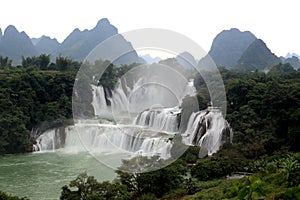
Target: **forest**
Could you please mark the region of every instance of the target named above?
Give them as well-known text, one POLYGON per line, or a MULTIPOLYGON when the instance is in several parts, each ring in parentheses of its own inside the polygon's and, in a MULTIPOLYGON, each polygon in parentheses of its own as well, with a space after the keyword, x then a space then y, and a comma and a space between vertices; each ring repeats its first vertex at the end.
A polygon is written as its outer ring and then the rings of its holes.
MULTIPOLYGON (((226 118, 233 130, 234 134, 232 143, 225 143, 217 153, 203 159, 198 159, 199 147, 190 147, 177 161, 162 169, 152 172, 127 174, 122 170, 135 164, 134 160, 124 160, 122 165, 116 172, 119 176, 112 182, 99 182, 93 177, 85 173, 80 174, 77 178, 62 188, 60 199, 64 200, 79 199, 89 200, 104 199, 300 199, 300 69, 296 70, 289 64, 280 64, 271 68, 269 72, 253 71, 240 72, 218 67, 225 85, 227 100, 227 111, 226 118), (249 174, 242 179, 231 179, 229 175, 236 172, 243 172, 249 174)), ((65 57, 58 57, 51 63, 49 54, 36 57, 22 58, 22 64, 18 66, 12 66, 9 58, 0 56, 0 154, 10 154, 31 152, 34 141, 33 130, 37 128, 41 131, 54 127, 68 124, 72 124, 72 100, 73 86, 77 72, 82 64, 65 57)), ((136 64, 117 67, 111 64, 100 79, 101 84, 108 87, 114 87, 116 77, 120 76, 136 64)), ((204 108, 210 100, 206 85, 200 75, 196 75, 195 84, 198 94, 197 96, 200 108, 204 108)), ((22 199, 4 193, 0 193, 0 199, 22 199)), ((143 157, 146 163, 157 157, 150 158, 143 157)))

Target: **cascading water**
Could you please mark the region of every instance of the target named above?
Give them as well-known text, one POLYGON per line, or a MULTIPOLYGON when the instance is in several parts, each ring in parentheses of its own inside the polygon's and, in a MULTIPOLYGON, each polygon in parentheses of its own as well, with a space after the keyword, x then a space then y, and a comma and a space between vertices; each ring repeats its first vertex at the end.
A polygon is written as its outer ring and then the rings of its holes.
POLYGON ((108 113, 108 107, 106 101, 104 89, 102 86, 99 86, 91 85, 93 93, 92 106, 93 106, 95 115, 99 116, 102 115, 107 115, 108 113))
POLYGON ((165 159, 171 157, 172 140, 176 134, 182 134, 182 143, 189 145, 196 145, 207 149, 209 155, 215 153, 223 143, 225 134, 230 130, 229 125, 223 117, 221 111, 215 110, 208 110, 192 113, 187 124, 181 122, 182 110, 181 105, 185 96, 193 96, 197 93, 193 84, 193 80, 187 81, 175 73, 176 81, 171 81, 165 78, 167 74, 171 76, 170 69, 165 72, 160 67, 155 73, 155 66, 133 73, 141 75, 137 77, 123 77, 118 80, 114 90, 110 91, 106 91, 102 86, 91 85, 92 93, 92 100, 91 104, 94 109, 94 114, 95 118, 88 119, 76 119, 75 125, 47 131, 38 137, 34 150, 41 151, 53 151, 57 149, 70 152, 86 151, 91 152, 105 152, 109 153, 120 152, 124 152, 134 155, 152 156, 157 155, 165 159), (121 116, 122 122, 115 116, 121 116), (171 93, 168 88, 172 88, 171 93), (160 77, 161 72, 164 76, 160 77))
POLYGON ((180 115, 181 110, 177 107, 173 108, 162 108, 164 109, 157 108, 146 110, 139 114, 134 123, 137 125, 143 126, 157 131, 178 132, 179 129, 180 115))
POLYGON ((59 128, 55 129, 51 129, 46 131, 42 134, 36 139, 36 144, 34 144, 33 149, 35 151, 53 151, 56 149, 58 149, 64 147, 65 140, 64 131, 60 129, 62 128, 59 128))
MULTIPOLYGON (((95 120, 82 121, 73 126, 68 126, 64 129, 52 129, 44 133, 38 137, 37 142, 35 146, 35 150, 42 151, 53 151, 60 148, 68 152, 78 152, 82 151, 95 152, 120 153, 125 152, 134 155, 138 155, 149 156, 158 155, 163 158, 166 159, 171 157, 170 151, 172 147, 172 139, 178 131, 180 124, 178 124, 180 120, 181 109, 177 108, 171 108, 159 109, 157 108, 144 111, 136 118, 133 125, 115 125, 111 123, 103 124, 103 121, 95 120)), ((193 113, 190 117, 186 130, 182 135, 182 143, 189 145, 193 145, 202 147, 207 150, 207 154, 210 155, 218 151, 225 140, 232 137, 232 132, 229 125, 222 115, 221 111, 214 109, 210 109, 193 113)))
POLYGON ((150 66, 143 66, 130 71, 125 75, 118 79, 114 89, 107 93, 102 86, 91 85, 92 89, 92 98, 93 96, 92 104, 94 108, 94 115, 100 117, 107 117, 108 113, 114 116, 122 116, 127 113, 133 113, 137 114, 147 109, 157 106, 167 108, 178 106, 182 103, 182 99, 187 95, 192 96, 196 95, 196 91, 193 84, 194 80, 192 79, 187 82, 186 78, 174 70, 154 64, 150 66), (169 79, 165 77, 173 77, 169 79), (111 95, 106 94, 111 92, 111 95), (106 103, 109 102, 109 105, 106 103))
POLYGON ((208 152, 208 156, 218 151, 220 147, 224 141, 225 136, 232 137, 232 130, 220 111, 216 109, 209 108, 208 110, 201 111, 191 114, 188 124, 187 129, 183 135, 182 133, 182 142, 188 145, 194 145, 199 146, 205 148, 208 152))
POLYGON ((135 155, 140 155, 149 156, 158 155, 166 159, 170 157, 170 151, 171 144, 170 139, 174 136, 165 133, 161 133, 150 131, 145 131, 139 127, 124 125, 124 126, 109 124, 85 123, 83 124, 78 124, 74 126, 67 126, 62 132, 62 129, 53 129, 42 134, 37 140, 37 146, 39 151, 53 151, 62 147, 64 149, 59 149, 68 152, 77 152, 84 151, 102 153, 100 152, 109 153, 127 153, 135 155), (62 143, 61 138, 64 133, 65 140, 64 145, 53 145, 62 143))

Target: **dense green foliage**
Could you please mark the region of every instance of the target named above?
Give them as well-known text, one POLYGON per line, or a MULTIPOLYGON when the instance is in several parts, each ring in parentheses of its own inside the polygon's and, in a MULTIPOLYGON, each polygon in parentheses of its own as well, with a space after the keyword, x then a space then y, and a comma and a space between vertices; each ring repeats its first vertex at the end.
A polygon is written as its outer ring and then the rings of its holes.
MULTIPOLYGON (((278 199, 283 198, 289 200, 298 199, 300 194, 300 154, 279 154, 272 156, 260 158, 254 164, 252 160, 246 161, 240 165, 236 160, 232 160, 228 158, 222 158, 222 153, 217 153, 210 158, 199 160, 192 164, 185 162, 187 155, 183 155, 180 159, 168 166, 158 170, 145 173, 127 173, 120 170, 126 170, 134 168, 138 171, 137 158, 123 161, 123 165, 116 172, 119 176, 112 182, 99 182, 85 173, 81 174, 73 181, 69 185, 62 188, 61 199, 142 199, 248 199, 278 199), (254 172, 254 174, 237 178, 227 176, 235 170, 242 169, 254 172)), ((154 160, 158 161, 154 165, 158 163, 165 162, 156 157, 150 158, 140 157, 144 164, 153 164, 154 160)), ((194 152, 190 148, 189 152, 194 152)))
POLYGON ((22 57, 22 66, 11 67, 11 61, 6 58, 0 57, 1 64, 0 77, 0 140, 0 154, 5 153, 18 153, 31 151, 32 147, 32 137, 29 135, 31 130, 38 127, 40 131, 50 128, 54 126, 59 126, 63 124, 72 117, 72 106, 71 101, 74 81, 77 70, 81 64, 64 57, 58 57, 55 63, 50 63, 50 55, 43 54, 38 57, 22 57))
POLYGON ((14 153, 31 151, 32 144, 30 141, 30 130, 38 126, 42 129, 44 128, 48 128, 54 125, 62 125, 63 120, 69 119, 72 115, 71 102, 73 84, 76 71, 69 71, 65 73, 58 71, 43 71, 33 68, 28 69, 20 68, 7 68, 0 71, 0 102, 1 106, 0 117, 0 153, 14 153))
POLYGON ((11 61, 8 57, 4 57, 0 55, 0 69, 4 69, 3 68, 12 66, 12 59, 11 61))
POLYGON ((74 180, 69 184, 69 187, 65 186, 61 189, 63 190, 60 199, 63 200, 77 200, 108 199, 130 199, 130 195, 126 190, 126 186, 119 183, 110 183, 106 181, 106 182, 99 183, 94 177, 90 176, 89 177, 86 173, 82 173, 74 180), (76 190, 72 190, 68 188, 72 188, 76 188, 76 190))
POLYGON ((12 196, 3 192, 0 191, 0 200, 27 200, 27 198, 20 198, 16 196, 12 196))
POLYGON ((67 186, 63 186, 60 200, 77 199, 147 199, 154 199, 162 197, 164 195, 169 193, 174 190, 181 189, 185 190, 185 181, 184 177, 186 176, 187 170, 185 163, 179 160, 164 168, 146 173, 130 173, 124 172, 130 169, 140 170, 141 166, 137 163, 137 159, 146 165, 153 164, 161 164, 165 161, 156 157, 149 158, 145 157, 141 157, 137 158, 134 158, 130 160, 123 160, 123 165, 115 172, 118 174, 118 178, 111 183, 107 182, 98 182, 93 177, 89 176, 85 173, 81 174, 67 186))
MULTIPOLYGON (((0 57, 0 150, 0 154, 13 153, 22 153, 32 151, 32 145, 35 141, 34 140, 37 135, 29 135, 34 128, 41 132, 47 129, 72 123, 72 98, 74 82, 79 68, 81 64, 68 58, 59 56, 54 63, 50 63, 50 55, 43 54, 37 57, 22 57, 22 66, 11 67, 11 61, 6 57, 0 57)), ((96 73, 104 72, 99 79, 99 84, 110 90, 114 89, 118 78, 136 65, 125 65, 117 67, 107 61, 97 61, 93 64, 85 63, 82 65, 88 65, 88 71, 82 77, 87 79, 87 86, 83 87, 84 93, 92 90, 90 84, 94 78, 92 78, 96 73), (102 69, 107 66, 106 70, 102 69)), ((84 105, 91 105, 91 95, 85 95, 88 102, 84 105)), ((89 115, 94 112, 92 108, 84 108, 85 112, 90 111, 89 115)))

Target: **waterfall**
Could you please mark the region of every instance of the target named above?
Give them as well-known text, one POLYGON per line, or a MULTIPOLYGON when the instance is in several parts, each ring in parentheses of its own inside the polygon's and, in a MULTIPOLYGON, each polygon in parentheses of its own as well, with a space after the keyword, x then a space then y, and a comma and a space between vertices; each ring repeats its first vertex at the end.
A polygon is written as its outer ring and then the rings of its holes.
MULTIPOLYGON (((117 111, 120 112, 116 114, 123 112, 128 110, 129 102, 128 98, 123 89, 123 85, 121 80, 120 78, 117 84, 117 87, 115 89, 112 93, 112 97, 108 99, 111 101, 112 110, 115 111, 117 111)), ((128 88, 126 89, 130 91, 130 88, 126 86, 124 87, 128 88)))
POLYGON ((220 110, 216 109, 207 109, 209 110, 200 111, 192 114, 190 117, 187 128, 184 134, 182 134, 182 142, 188 145, 194 145, 199 146, 204 148, 208 151, 208 155, 212 155, 212 154, 217 152, 227 136, 231 138, 232 136, 232 131, 229 125, 223 116, 220 110))
POLYGON ((139 127, 135 127, 124 125, 124 126, 109 124, 97 124, 96 120, 94 123, 85 124, 85 123, 66 127, 63 129, 52 129, 43 133, 42 135, 38 137, 36 146, 38 151, 54 151, 60 149, 61 151, 72 152, 79 152, 84 151, 101 153, 114 153, 123 152, 135 155, 151 156, 158 155, 166 159, 170 157, 170 151, 171 145, 170 138, 174 137, 165 133, 159 133, 155 131, 145 131, 139 127), (65 134, 65 139, 64 144, 62 144, 61 135, 65 134))
POLYGON ((230 127, 218 109, 209 109, 204 111, 194 112, 196 111, 190 101, 184 101, 184 97, 189 96, 194 97, 196 93, 193 78, 188 81, 182 76, 179 76, 177 72, 157 66, 153 65, 152 66, 140 67, 119 79, 113 90, 109 91, 102 86, 91 85, 92 93, 92 100, 91 104, 94 109, 94 116, 89 119, 74 118, 75 125, 63 127, 46 131, 36 139, 36 143, 33 147, 34 151, 57 151, 78 152, 83 151, 101 153, 126 153, 134 156, 136 155, 151 156, 158 155, 163 158, 166 159, 171 157, 171 149, 173 145, 173 139, 176 134, 182 134, 182 143, 189 145, 193 145, 200 146, 207 150, 208 155, 215 153, 221 146, 229 132, 231 133, 230 127), (170 76, 174 78, 170 79, 165 78, 170 76))
POLYGON ((174 132, 178 132, 179 126, 180 114, 181 110, 177 107, 173 108, 162 108, 164 109, 157 108, 146 110, 139 114, 134 123, 134 124, 142 126, 144 126, 153 130, 160 131, 174 132))
POLYGON ((171 157, 170 151, 172 147, 172 144, 170 140, 169 139, 165 139, 163 140, 160 138, 146 138, 143 142, 140 149, 137 153, 138 155, 147 156, 151 156, 160 155, 163 159, 167 159, 171 157))
POLYGON ((92 91, 92 105, 94 108, 94 115, 100 117, 107 117, 108 115, 115 116, 119 116, 125 113, 139 113, 156 105, 160 107, 170 108, 180 106, 184 97, 188 95, 193 97, 196 93, 194 82, 193 78, 188 81, 184 77, 174 70, 166 69, 159 65, 152 65, 150 66, 144 66, 137 68, 118 79, 114 89, 108 92, 101 86, 91 85, 92 91), (111 94, 106 96, 105 91, 111 94), (165 77, 173 77, 169 79, 165 77))
POLYGON ((64 147, 64 139, 65 141, 64 131, 60 129, 62 128, 59 128, 55 129, 51 129, 46 131, 42 134, 36 139, 36 144, 34 144, 33 149, 35 151, 53 151, 56 149, 58 149, 64 147))
POLYGON ((106 101, 104 89, 102 86, 99 86, 91 85, 93 93, 92 106, 93 106, 95 115, 98 116, 103 115, 107 115, 108 113, 108 107, 106 103, 106 101))
MULTIPOLYGON (((137 155, 150 156, 157 155, 166 159, 171 157, 170 151, 173 145, 172 140, 179 128, 181 109, 176 108, 157 108, 146 110, 139 114, 133 125, 117 125, 97 119, 93 119, 79 121, 75 125, 57 129, 52 129, 45 132, 36 139, 37 143, 34 147, 34 150, 41 151, 54 151, 58 149, 69 152, 77 152, 84 151, 101 153, 105 152, 110 153, 127 153, 133 155, 137 155)), ((192 113, 188 122, 187 128, 182 135, 182 144, 199 146, 206 150, 208 155, 210 155, 218 151, 221 145, 229 138, 231 142, 232 134, 230 126, 224 118, 220 110, 216 109, 210 109, 192 113)))

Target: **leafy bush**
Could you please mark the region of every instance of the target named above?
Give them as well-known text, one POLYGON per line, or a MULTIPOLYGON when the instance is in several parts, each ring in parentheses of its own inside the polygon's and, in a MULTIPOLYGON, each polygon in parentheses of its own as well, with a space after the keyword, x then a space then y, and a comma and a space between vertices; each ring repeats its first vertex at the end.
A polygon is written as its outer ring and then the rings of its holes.
POLYGON ((0 191, 0 200, 28 200, 26 197, 22 198, 15 196, 8 195, 7 193, 3 192, 0 191))
POLYGON ((300 185, 297 186, 292 188, 287 189, 284 194, 284 199, 287 200, 300 200, 300 185))
POLYGON ((227 157, 213 157, 211 158, 202 160, 198 160, 198 161, 195 166, 193 166, 191 170, 191 174, 192 176, 197 178, 202 181, 205 181, 210 180, 215 178, 219 178, 227 175, 235 171, 235 168, 233 162, 227 157))
POLYGON ((265 194, 263 190, 263 183, 261 179, 257 177, 253 176, 247 178, 244 183, 241 184, 240 189, 238 193, 238 199, 241 199, 252 200, 255 193, 259 196, 264 196, 265 194))
POLYGON ((70 182, 69 186, 66 186, 62 187, 62 192, 60 198, 62 200, 78 200, 109 199, 131 199, 130 195, 127 191, 125 186, 118 183, 110 183, 106 181, 104 182, 99 183, 93 176, 89 176, 85 173, 82 173, 74 180, 70 182))

